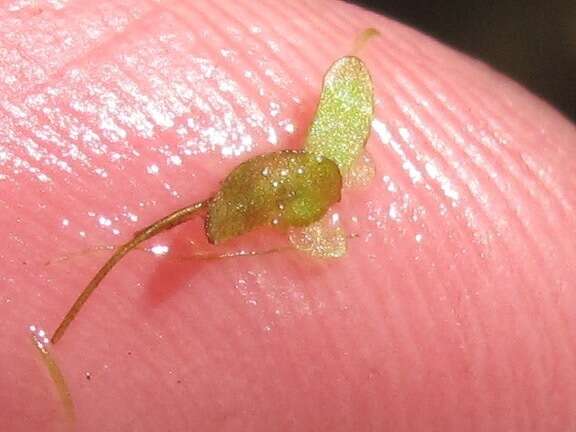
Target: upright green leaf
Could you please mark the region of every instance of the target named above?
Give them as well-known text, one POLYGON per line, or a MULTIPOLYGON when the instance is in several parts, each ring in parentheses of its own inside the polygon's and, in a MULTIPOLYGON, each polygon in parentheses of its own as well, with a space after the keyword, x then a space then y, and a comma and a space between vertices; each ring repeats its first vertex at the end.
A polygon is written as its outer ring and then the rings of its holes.
POLYGON ((370 75, 364 63, 358 58, 354 56, 347 56, 341 58, 334 63, 325 75, 321 98, 312 124, 309 130, 305 148, 307 151, 322 155, 336 162, 342 173, 347 172, 361 153, 369 136, 373 113, 373 88, 370 75))

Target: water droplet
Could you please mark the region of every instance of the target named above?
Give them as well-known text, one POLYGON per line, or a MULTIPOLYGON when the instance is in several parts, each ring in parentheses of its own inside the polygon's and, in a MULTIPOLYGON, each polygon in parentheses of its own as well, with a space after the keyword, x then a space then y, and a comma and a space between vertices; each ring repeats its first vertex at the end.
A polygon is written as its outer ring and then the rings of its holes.
POLYGON ((30 325, 29 330, 32 334, 33 339, 37 346, 42 352, 46 352, 47 345, 49 344, 49 338, 46 332, 42 329, 34 325, 30 325))
POLYGON ((182 160, 180 156, 176 155, 171 155, 169 158, 169 163, 171 163, 173 165, 179 166, 182 164, 182 160))
POLYGON ((98 220, 99 224, 102 226, 111 226, 112 221, 104 216, 100 216, 98 220))
POLYGON ((165 255, 169 252, 169 247, 165 245, 156 245, 149 249, 154 254, 158 256, 165 255))
POLYGON ((156 164, 152 164, 147 167, 147 172, 150 174, 155 175, 159 173, 159 168, 156 164))

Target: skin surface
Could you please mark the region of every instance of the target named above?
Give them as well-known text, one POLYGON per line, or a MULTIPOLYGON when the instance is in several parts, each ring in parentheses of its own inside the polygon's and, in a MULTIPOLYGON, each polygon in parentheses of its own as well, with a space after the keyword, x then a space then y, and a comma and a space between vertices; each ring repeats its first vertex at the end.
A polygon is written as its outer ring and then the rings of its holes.
MULTIPOLYGON (((0 329, 0 431, 61 431, 62 407, 31 345, 27 327, 33 324, 51 332, 107 254, 95 253, 47 266, 46 261, 96 245, 120 243, 151 221, 213 193, 230 169, 255 154, 300 147, 318 98, 323 73, 336 58, 348 53, 359 30, 373 26, 382 32, 360 54, 372 73, 376 92, 376 115, 368 148, 375 161, 377 176, 368 188, 346 191, 337 212, 348 233, 357 233, 345 258, 331 261, 313 260, 295 252, 213 261, 179 261, 168 258, 211 249, 200 236, 201 221, 192 221, 150 242, 157 252, 170 249, 167 258, 133 252, 107 277, 54 351, 76 402, 80 431, 444 431, 570 431, 576 429, 575 209, 576 131, 561 115, 514 83, 488 68, 402 25, 340 2, 295 2, 288 7, 272 1, 199 2, 71 1, 16 8, 25 2, 3 1, 0 8, 0 329)), ((225 250, 265 249, 280 236, 261 231, 226 246, 225 250)))

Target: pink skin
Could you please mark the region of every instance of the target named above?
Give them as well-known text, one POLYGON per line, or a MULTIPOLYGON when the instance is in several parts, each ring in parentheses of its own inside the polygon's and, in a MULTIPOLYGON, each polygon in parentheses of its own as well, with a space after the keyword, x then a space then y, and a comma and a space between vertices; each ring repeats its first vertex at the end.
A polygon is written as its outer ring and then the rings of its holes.
MULTIPOLYGON (((214 262, 178 261, 133 252, 108 276, 54 351, 67 378, 77 407, 78 430, 85 431, 468 431, 568 431, 576 429, 576 249, 575 128, 555 111, 508 79, 404 26, 343 3, 313 2, 286 7, 277 2, 145 2, 134 0, 70 1, 58 10, 48 2, 12 12, 8 6, 22 3, 4 0, 0 16, 0 223, 2 240, 0 286, 0 431, 60 430, 63 412, 50 382, 31 347, 27 329, 32 323, 51 332, 106 255, 100 252, 46 267, 46 261, 96 245, 120 243, 136 230, 177 208, 208 197, 230 169, 248 157, 277 149, 301 146, 318 97, 322 76, 333 60, 348 53, 358 32, 370 25, 383 33, 361 53, 373 75, 377 96, 376 120, 368 146, 378 172, 371 186, 362 190, 346 190, 343 202, 336 210, 349 233, 358 233, 343 260, 317 261, 295 252, 214 262)), ((194 253, 187 240, 201 238, 200 219, 150 241, 178 255, 194 253)), ((267 248, 271 234, 262 231, 227 246, 226 250, 267 248)))

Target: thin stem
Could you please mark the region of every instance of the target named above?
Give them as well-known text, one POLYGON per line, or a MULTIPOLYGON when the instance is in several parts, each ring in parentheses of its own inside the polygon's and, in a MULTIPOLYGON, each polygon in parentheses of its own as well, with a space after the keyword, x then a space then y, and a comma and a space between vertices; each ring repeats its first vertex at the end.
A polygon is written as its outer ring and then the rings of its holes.
POLYGON ((220 254, 212 253, 202 253, 190 255, 176 256, 172 257, 175 259, 184 260, 193 260, 197 259, 206 260, 216 260, 229 258, 248 257, 259 256, 266 255, 279 252, 290 249, 290 246, 283 246, 279 247, 273 248, 262 251, 248 251, 242 250, 240 251, 228 252, 220 254))
POLYGON ((40 356, 40 359, 45 366, 52 381, 62 404, 67 424, 70 430, 73 430, 76 418, 74 403, 68 386, 65 378, 59 366, 48 350, 46 346, 33 335, 32 340, 34 347, 38 352, 40 356))
POLYGON ((201 210, 207 206, 209 200, 205 200, 180 209, 157 221, 140 231, 136 232, 133 238, 124 244, 117 247, 114 253, 100 269, 75 301, 54 333, 51 339, 51 344, 56 344, 60 340, 71 323, 75 318, 85 303, 104 278, 117 263, 129 252, 143 242, 164 231, 168 230, 189 220, 201 210))
MULTIPOLYGON (((74 252, 54 258, 45 262, 44 265, 49 266, 69 261, 79 257, 98 252, 104 252, 116 250, 118 246, 114 245, 99 245, 97 246, 90 247, 83 250, 74 252)), ((133 249, 145 251, 146 250, 139 247, 133 249)))
MULTIPOLYGON (((184 261, 193 260, 213 260, 230 258, 265 255, 278 252, 289 249, 289 246, 268 249, 263 251, 247 251, 243 250, 237 251, 227 252, 219 254, 215 253, 199 253, 184 255, 167 254, 165 258, 167 259, 184 261)), ((104 252, 116 250, 119 246, 111 245, 99 245, 84 250, 59 257, 45 263, 45 265, 50 265, 62 263, 87 254, 89 253, 104 252)), ((156 256, 158 255, 148 248, 137 246, 132 249, 132 250, 156 256)))

